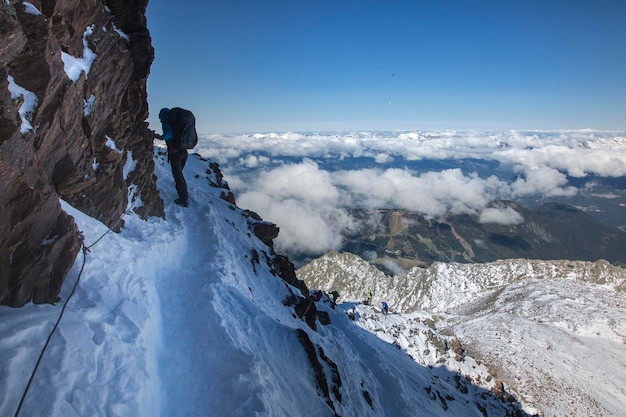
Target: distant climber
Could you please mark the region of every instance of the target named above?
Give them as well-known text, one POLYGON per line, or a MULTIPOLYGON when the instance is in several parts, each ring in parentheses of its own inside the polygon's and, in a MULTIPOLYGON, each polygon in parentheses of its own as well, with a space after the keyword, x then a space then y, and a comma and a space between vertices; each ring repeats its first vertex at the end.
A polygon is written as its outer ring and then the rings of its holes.
POLYGON ((371 305, 372 297, 372 291, 370 290, 368 290, 366 294, 366 305, 371 305))
POLYGON ((334 290, 329 294, 332 296, 332 303, 335 304, 336 304, 337 299, 339 298, 339 294, 338 291, 334 290))
POLYGON ((168 157, 171 167, 179 199, 173 201, 177 204, 184 207, 188 207, 188 191, 186 181, 182 173, 188 157, 188 153, 187 149, 192 149, 197 142, 197 134, 195 130, 195 118, 191 111, 176 107, 171 109, 165 108, 161 109, 159 113, 159 118, 161 122, 163 133, 159 138, 166 142, 168 150, 168 157))
POLYGON ((384 315, 387 315, 389 310, 389 308, 388 304, 384 301, 382 303, 381 309, 384 315))

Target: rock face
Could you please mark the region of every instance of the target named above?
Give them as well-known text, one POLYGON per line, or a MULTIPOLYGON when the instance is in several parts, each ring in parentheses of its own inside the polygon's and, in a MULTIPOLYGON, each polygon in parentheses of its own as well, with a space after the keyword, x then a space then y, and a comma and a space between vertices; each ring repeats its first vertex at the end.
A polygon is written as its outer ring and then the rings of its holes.
POLYGON ((153 138, 146 121, 148 114, 146 82, 154 55, 145 17, 147 0, 64 0, 32 0, 28 3, 0 1, 0 200, 0 304, 20 306, 30 301, 37 303, 54 302, 81 245, 74 220, 61 209, 60 198, 117 231, 122 226, 121 215, 131 207, 143 217, 163 216, 163 204, 156 189, 153 161, 153 138))

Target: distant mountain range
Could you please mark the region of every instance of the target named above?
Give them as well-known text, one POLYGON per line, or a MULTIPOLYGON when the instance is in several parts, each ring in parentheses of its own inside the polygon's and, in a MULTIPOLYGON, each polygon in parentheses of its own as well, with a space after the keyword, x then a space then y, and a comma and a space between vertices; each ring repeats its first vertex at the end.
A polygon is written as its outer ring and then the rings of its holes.
POLYGON ((351 215, 360 220, 362 226, 347 237, 339 251, 357 254, 388 273, 394 273, 393 264, 405 271, 414 266, 427 266, 435 262, 483 263, 503 259, 521 258, 547 260, 556 260, 560 259, 590 261, 604 259, 616 265, 626 265, 626 232, 616 227, 609 226, 573 206, 560 203, 547 203, 533 209, 528 209, 509 201, 498 201, 493 203, 491 208, 502 213, 514 213, 516 217, 507 224, 497 223, 473 214, 451 215, 441 218, 428 218, 413 212, 402 210, 353 210, 351 215))
POLYGON ((374 292, 374 302, 387 301, 392 308, 404 312, 412 312, 420 310, 442 314, 451 309, 457 309, 490 293, 502 289, 508 285, 529 279, 566 278, 585 283, 610 286, 622 293, 626 291, 626 269, 612 265, 605 261, 588 262, 584 261, 550 261, 519 259, 511 259, 479 264, 434 262, 429 268, 414 267, 405 274, 392 276, 386 274, 359 256, 349 253, 331 252, 314 260, 297 270, 297 276, 305 282, 309 288, 330 291, 337 290, 344 300, 364 300, 367 290, 374 292))

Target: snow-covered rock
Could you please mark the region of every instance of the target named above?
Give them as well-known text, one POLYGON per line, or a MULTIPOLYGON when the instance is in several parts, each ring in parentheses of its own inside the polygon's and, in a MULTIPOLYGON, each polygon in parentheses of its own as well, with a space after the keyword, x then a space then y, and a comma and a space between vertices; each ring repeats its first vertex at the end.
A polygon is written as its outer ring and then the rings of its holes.
MULTIPOLYGON (((340 292, 340 300, 363 300, 367 290, 372 290, 374 307, 385 301, 396 311, 408 313, 406 318, 416 314, 431 315, 442 332, 457 336, 468 355, 485 364, 493 376, 510 387, 524 403, 540 411, 542 416, 553 417, 568 415, 621 416, 626 402, 626 308, 626 270, 603 261, 591 262, 565 261, 505 260, 484 264, 435 263, 429 268, 414 268, 402 276, 388 277, 355 255, 334 252, 315 260, 296 272, 310 287, 340 292)), ((395 328, 397 324, 385 325, 368 323, 363 325, 386 340, 393 340, 419 362, 424 363, 425 357, 414 351, 395 328)))

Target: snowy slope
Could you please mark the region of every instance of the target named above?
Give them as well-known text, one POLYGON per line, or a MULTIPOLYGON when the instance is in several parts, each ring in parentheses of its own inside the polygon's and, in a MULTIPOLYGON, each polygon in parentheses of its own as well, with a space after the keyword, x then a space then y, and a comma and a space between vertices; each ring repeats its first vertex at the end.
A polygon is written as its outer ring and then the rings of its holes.
POLYGON ((270 250, 250 232, 249 219, 245 212, 218 197, 223 190, 210 186, 206 162, 192 155, 185 170, 191 194, 189 208, 174 206, 175 191, 169 168, 158 148, 155 154, 158 186, 166 205, 166 219, 141 220, 132 213, 125 216, 125 226, 120 234, 108 233, 106 227, 65 204, 63 208, 75 217, 90 249, 84 256, 79 256, 65 284, 59 305, 29 305, 18 310, 0 306, 0 415, 13 417, 45 340, 80 274, 78 286, 50 343, 25 398, 19 416, 87 416, 395 416, 488 416, 526 415, 517 405, 491 393, 486 386, 461 382, 457 369, 442 362, 431 367, 419 365, 404 351, 364 329, 348 318, 345 304, 335 310, 322 300, 318 308, 328 314, 331 325, 317 324, 317 332, 296 316, 291 301, 300 291, 273 275, 269 265, 270 250))
MULTIPOLYGON (((533 406, 545 416, 623 416, 626 402, 626 271, 602 261, 596 262, 507 260, 486 264, 435 264, 427 269, 415 268, 403 276, 389 277, 370 267, 368 263, 354 255, 331 253, 300 269, 297 274, 312 287, 339 291, 344 299, 362 299, 368 288, 374 291, 374 306, 386 299, 392 308, 402 311, 428 311, 436 319, 438 327, 457 336, 470 356, 487 364, 492 374, 512 388, 526 404, 533 406)), ((391 332, 382 327, 381 337, 390 337, 391 332)))
POLYGON ((510 285, 487 301, 476 302, 456 311, 449 324, 464 342, 467 349, 473 352, 480 352, 485 361, 498 368, 500 378, 515 387, 525 400, 544 410, 546 416, 582 415, 587 416, 624 416, 626 401, 626 298, 623 292, 617 292, 603 286, 564 279, 530 279, 510 285))

